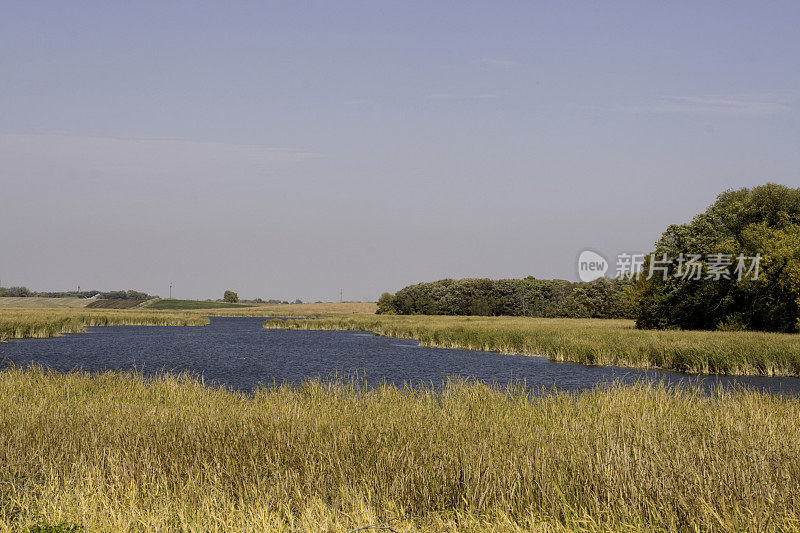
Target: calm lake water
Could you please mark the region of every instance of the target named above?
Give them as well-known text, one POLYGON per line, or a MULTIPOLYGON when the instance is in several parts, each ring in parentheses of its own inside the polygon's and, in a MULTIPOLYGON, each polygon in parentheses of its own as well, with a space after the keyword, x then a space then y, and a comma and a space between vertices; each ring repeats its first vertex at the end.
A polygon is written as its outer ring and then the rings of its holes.
POLYGON ((504 385, 510 381, 521 382, 534 389, 554 387, 563 390, 574 390, 614 381, 629 382, 662 380, 670 384, 685 383, 707 387, 744 385, 779 394, 800 395, 800 378, 786 378, 690 376, 669 372, 643 371, 612 367, 595 367, 551 362, 545 358, 507 355, 486 352, 419 347, 415 341, 373 336, 367 332, 262 330, 263 318, 213 318, 207 327, 144 327, 122 326, 89 328, 89 332, 48 339, 30 339, 0 344, 0 361, 5 365, 25 366, 35 363, 61 371, 79 369, 94 371, 137 369, 148 375, 160 372, 189 372, 211 382, 251 392, 258 384, 297 383, 309 378, 357 375, 371 385, 384 381, 399 385, 424 383, 438 388, 448 377, 461 377, 504 385))

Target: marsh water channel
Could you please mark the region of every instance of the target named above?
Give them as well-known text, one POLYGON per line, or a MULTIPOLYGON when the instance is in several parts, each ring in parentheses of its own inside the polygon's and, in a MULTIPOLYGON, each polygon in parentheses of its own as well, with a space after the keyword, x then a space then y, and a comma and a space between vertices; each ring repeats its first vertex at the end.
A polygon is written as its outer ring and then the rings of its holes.
POLYGON ((663 371, 647 371, 616 367, 598 367, 552 362, 544 357, 509 355, 478 351, 420 347, 416 341, 376 336, 368 332, 279 330, 261 328, 265 318, 213 318, 206 327, 174 327, 132 326, 90 327, 87 332, 46 339, 29 339, 0 344, 0 360, 3 366, 25 367, 34 364, 60 371, 82 370, 93 372, 112 370, 137 370, 148 376, 162 372, 187 373, 203 378, 205 382, 250 392, 261 384, 295 384, 307 379, 356 379, 370 387, 383 382, 399 385, 439 387, 450 378, 477 380, 502 386, 514 382, 535 390, 576 390, 613 382, 662 381, 669 385, 688 384, 706 388, 746 386, 777 394, 800 395, 800 378, 695 376, 663 371))

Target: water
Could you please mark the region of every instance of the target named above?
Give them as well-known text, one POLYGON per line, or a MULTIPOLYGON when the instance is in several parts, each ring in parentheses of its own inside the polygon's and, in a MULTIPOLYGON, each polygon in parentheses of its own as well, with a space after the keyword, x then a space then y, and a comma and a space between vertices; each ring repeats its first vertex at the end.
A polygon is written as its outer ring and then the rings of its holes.
POLYGON ((0 344, 0 361, 20 367, 35 363, 60 371, 79 369, 94 371, 138 369, 148 375, 164 371, 193 373, 211 383, 223 384, 249 392, 259 384, 298 383, 308 378, 357 375, 371 385, 384 381, 400 385, 422 383, 438 387, 449 377, 460 377, 503 385, 510 381, 521 382, 536 390, 542 387, 575 390, 615 381, 632 383, 643 380, 662 380, 670 384, 687 383, 708 387, 744 385, 778 394, 800 395, 800 378, 690 376, 669 372, 633 370, 615 367, 597 367, 551 362, 545 358, 507 355, 486 352, 419 347, 416 341, 374 336, 365 332, 266 330, 262 328, 264 318, 213 318, 207 327, 145 327, 123 326, 89 328, 88 332, 49 339, 31 339, 0 344))

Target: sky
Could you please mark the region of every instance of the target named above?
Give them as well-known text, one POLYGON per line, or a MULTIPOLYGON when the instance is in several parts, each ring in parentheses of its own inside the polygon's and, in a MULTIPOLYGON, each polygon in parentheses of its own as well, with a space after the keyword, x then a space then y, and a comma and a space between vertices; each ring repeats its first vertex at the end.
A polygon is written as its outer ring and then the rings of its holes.
POLYGON ((0 6, 0 283, 42 290, 135 289, 158 295, 185 298, 219 298, 229 288, 244 298, 326 300, 371 300, 415 282, 464 277, 525 277, 576 279, 579 252, 589 248, 610 257, 620 252, 648 252, 668 224, 687 222, 725 190, 773 182, 800 187, 800 2, 648 2, 362 1, 231 2, 1 1, 0 6))

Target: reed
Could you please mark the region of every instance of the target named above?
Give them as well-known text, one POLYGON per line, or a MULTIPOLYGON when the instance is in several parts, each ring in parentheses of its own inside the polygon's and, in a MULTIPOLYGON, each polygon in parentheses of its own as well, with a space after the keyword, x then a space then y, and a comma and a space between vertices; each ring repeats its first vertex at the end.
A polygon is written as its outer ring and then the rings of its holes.
POLYGON ((18 308, 0 308, 0 342, 12 339, 54 337, 62 334, 84 332, 87 326, 143 325, 154 326, 201 326, 208 323, 208 318, 197 314, 157 312, 142 310, 124 310, 106 309, 100 310, 78 309, 40 309, 18 308))
POLYGON ((348 315, 329 315, 317 320, 266 320, 264 328, 371 331, 379 335, 419 340, 423 346, 491 351, 505 353, 546 356, 555 361, 587 364, 666 369, 689 373, 743 375, 800 376, 800 335, 756 332, 737 332, 661 330, 637 330, 633 321, 623 320, 526 318, 522 317, 493 317, 405 316, 352 314, 348 315))
POLYGON ((800 528, 800 401, 743 390, 707 394, 690 388, 668 389, 655 385, 609 386, 582 393, 530 392, 455 381, 438 391, 387 386, 365 389, 356 382, 307 382, 301 385, 261 389, 250 395, 205 386, 187 377, 163 376, 149 380, 134 374, 57 374, 35 368, 3 370, 0 380, 0 530, 18 530, 35 523, 82 525, 87 531, 345 531, 371 524, 389 524, 395 531, 666 530, 771 530, 800 528))

